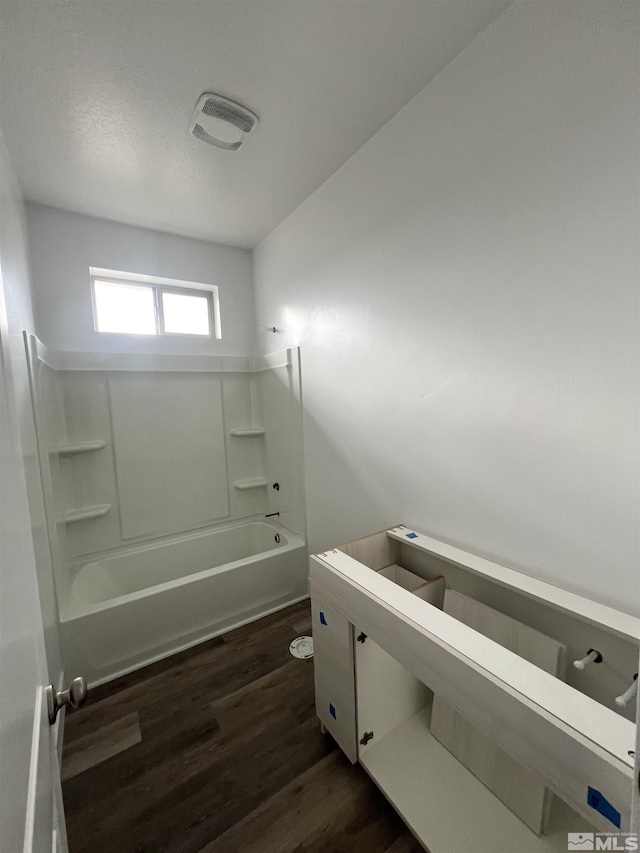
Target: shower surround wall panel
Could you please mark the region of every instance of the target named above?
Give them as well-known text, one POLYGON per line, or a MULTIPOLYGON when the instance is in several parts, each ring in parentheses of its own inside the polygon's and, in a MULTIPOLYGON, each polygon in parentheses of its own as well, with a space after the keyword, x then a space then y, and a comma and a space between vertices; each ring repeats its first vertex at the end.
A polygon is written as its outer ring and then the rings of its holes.
POLYGON ((229 434, 234 427, 251 425, 261 417, 252 398, 261 396, 251 388, 262 383, 262 375, 250 373, 248 360, 245 372, 139 372, 67 370, 55 373, 63 391, 68 442, 80 443, 88 438, 105 440, 104 450, 60 457, 61 489, 66 490, 65 508, 109 504, 112 510, 89 525, 70 525, 67 531, 71 558, 124 545, 132 541, 189 530, 219 521, 267 513, 266 488, 244 491, 233 488, 232 482, 265 475, 266 437, 251 441, 236 439, 229 434), (195 493, 195 481, 202 476, 210 499, 208 509, 195 493), (129 392, 128 403, 123 400, 123 387, 142 389, 139 395, 129 392), (150 497, 141 507, 131 488, 150 497), (132 427, 139 437, 138 448, 132 448, 132 427), (193 455, 197 443, 205 456, 193 455), (177 486, 181 478, 185 489, 177 486))
MULTIPOLYGON (((146 620, 158 619, 170 634, 149 644, 132 622, 128 632, 118 620, 118 654, 110 647, 116 643, 104 629, 108 617, 101 616, 99 665, 86 660, 83 672, 90 680, 106 680, 120 673, 306 596, 304 488, 303 484, 299 353, 294 349, 263 359, 49 352, 36 338, 26 337, 46 504, 66 665, 79 665, 76 646, 85 646, 93 614, 87 614, 76 596, 81 583, 85 605, 91 584, 113 586, 103 571, 88 570, 91 565, 124 566, 120 573, 131 571, 135 595, 147 601, 123 612, 140 617, 141 609, 148 608, 146 620), (243 524, 252 525, 269 513, 281 513, 270 539, 287 554, 286 560, 270 557, 259 572, 255 556, 269 550, 262 541, 242 556, 235 547, 229 560, 220 561, 221 538, 212 534, 233 528, 237 539, 254 542, 249 532, 242 534, 243 524), (171 607, 187 608, 172 630, 152 600, 160 585, 176 579, 178 588, 185 586, 184 578, 213 568, 219 580, 204 593, 203 605, 196 609, 186 589, 173 594, 171 607), (200 542, 207 555, 197 566, 188 562, 196 550, 176 547, 176 537, 210 535, 200 542), (132 546, 149 549, 155 560, 136 580, 137 563, 125 560, 132 546), (180 563, 172 569, 160 568, 173 554, 180 563), (228 578, 220 567, 229 562, 234 566, 228 578), (252 565, 251 571, 239 571, 243 559, 252 565), (82 636, 74 635, 82 616, 82 636), (121 654, 130 637, 130 654, 121 654)), ((108 608, 114 620, 123 595, 114 593, 108 608)))
POLYGON ((69 458, 58 454, 57 448, 67 443, 67 433, 62 388, 56 373, 45 361, 31 358, 29 339, 25 338, 27 348, 30 385, 34 404, 33 391, 36 386, 39 390, 39 405, 34 405, 34 420, 36 428, 37 451, 44 503, 49 548, 51 556, 51 565, 54 576, 52 580, 58 598, 66 593, 68 577, 57 572, 56 567, 68 564, 67 530, 63 515, 55 511, 55 506, 67 506, 68 498, 63 486, 66 480, 64 470, 69 458))
POLYGON ((148 535, 164 535, 190 529, 228 516, 229 510, 221 387, 220 378, 210 374, 132 374, 110 374, 109 385, 116 469, 123 539, 130 539, 148 535))

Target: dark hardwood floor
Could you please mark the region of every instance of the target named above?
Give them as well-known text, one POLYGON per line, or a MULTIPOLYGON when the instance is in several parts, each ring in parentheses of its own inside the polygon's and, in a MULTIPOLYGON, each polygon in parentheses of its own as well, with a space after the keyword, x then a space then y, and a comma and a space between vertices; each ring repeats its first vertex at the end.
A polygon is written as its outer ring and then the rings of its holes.
POLYGON ((314 709, 312 662, 292 659, 287 648, 293 637, 311 632, 309 604, 304 602, 91 691, 87 706, 67 716, 62 771, 70 853, 243 853, 329 853, 419 853, 422 849, 360 766, 351 766, 330 737, 321 735, 314 709))

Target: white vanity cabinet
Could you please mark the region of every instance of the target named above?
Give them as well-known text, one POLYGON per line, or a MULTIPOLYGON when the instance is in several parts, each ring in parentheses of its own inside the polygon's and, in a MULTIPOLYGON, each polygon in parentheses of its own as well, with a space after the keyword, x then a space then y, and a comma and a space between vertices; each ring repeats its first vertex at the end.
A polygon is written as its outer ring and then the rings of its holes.
POLYGON ((629 833, 634 785, 635 708, 621 713, 613 701, 637 670, 640 622, 635 618, 459 550, 400 525, 311 557, 310 568, 317 715, 352 762, 360 762, 430 853, 528 853, 582 848, 569 845, 568 833, 620 833, 611 849, 626 849, 623 833, 629 833), (513 648, 534 634, 553 652, 553 675, 441 609, 446 587, 448 597, 474 604, 487 621, 505 619, 507 635, 521 626, 524 640, 515 638, 513 648), (457 759, 430 731, 433 695, 460 720, 462 747, 457 759), (495 767, 496 780, 503 771, 523 774, 511 791, 492 793, 491 767, 478 767, 482 756, 495 767), (603 663, 580 671, 569 665, 563 682, 565 660, 581 659, 590 648, 602 651, 603 663), (538 807, 542 835, 534 832, 538 807))

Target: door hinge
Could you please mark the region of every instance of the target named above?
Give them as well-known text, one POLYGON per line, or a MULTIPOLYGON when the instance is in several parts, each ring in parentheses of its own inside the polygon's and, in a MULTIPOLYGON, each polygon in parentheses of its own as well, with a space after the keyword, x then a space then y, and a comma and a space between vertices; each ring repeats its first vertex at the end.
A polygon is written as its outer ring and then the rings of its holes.
POLYGON ((363 736, 360 740, 359 743, 364 746, 365 745, 372 739, 373 739, 374 735, 373 731, 369 732, 365 732, 363 736))
POLYGON ((362 632, 358 635, 357 640, 357 642, 364 643, 367 637, 368 636, 364 633, 362 632))

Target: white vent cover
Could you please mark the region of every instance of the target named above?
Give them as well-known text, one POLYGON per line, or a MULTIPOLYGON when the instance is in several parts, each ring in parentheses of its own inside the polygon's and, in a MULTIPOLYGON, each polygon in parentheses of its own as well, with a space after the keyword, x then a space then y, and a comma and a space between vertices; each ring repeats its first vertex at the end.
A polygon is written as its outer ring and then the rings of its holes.
POLYGON ((197 102, 190 124, 190 131, 195 137, 218 147, 228 150, 238 150, 247 135, 258 125, 258 117, 253 113, 243 106, 215 93, 204 93, 197 102))

